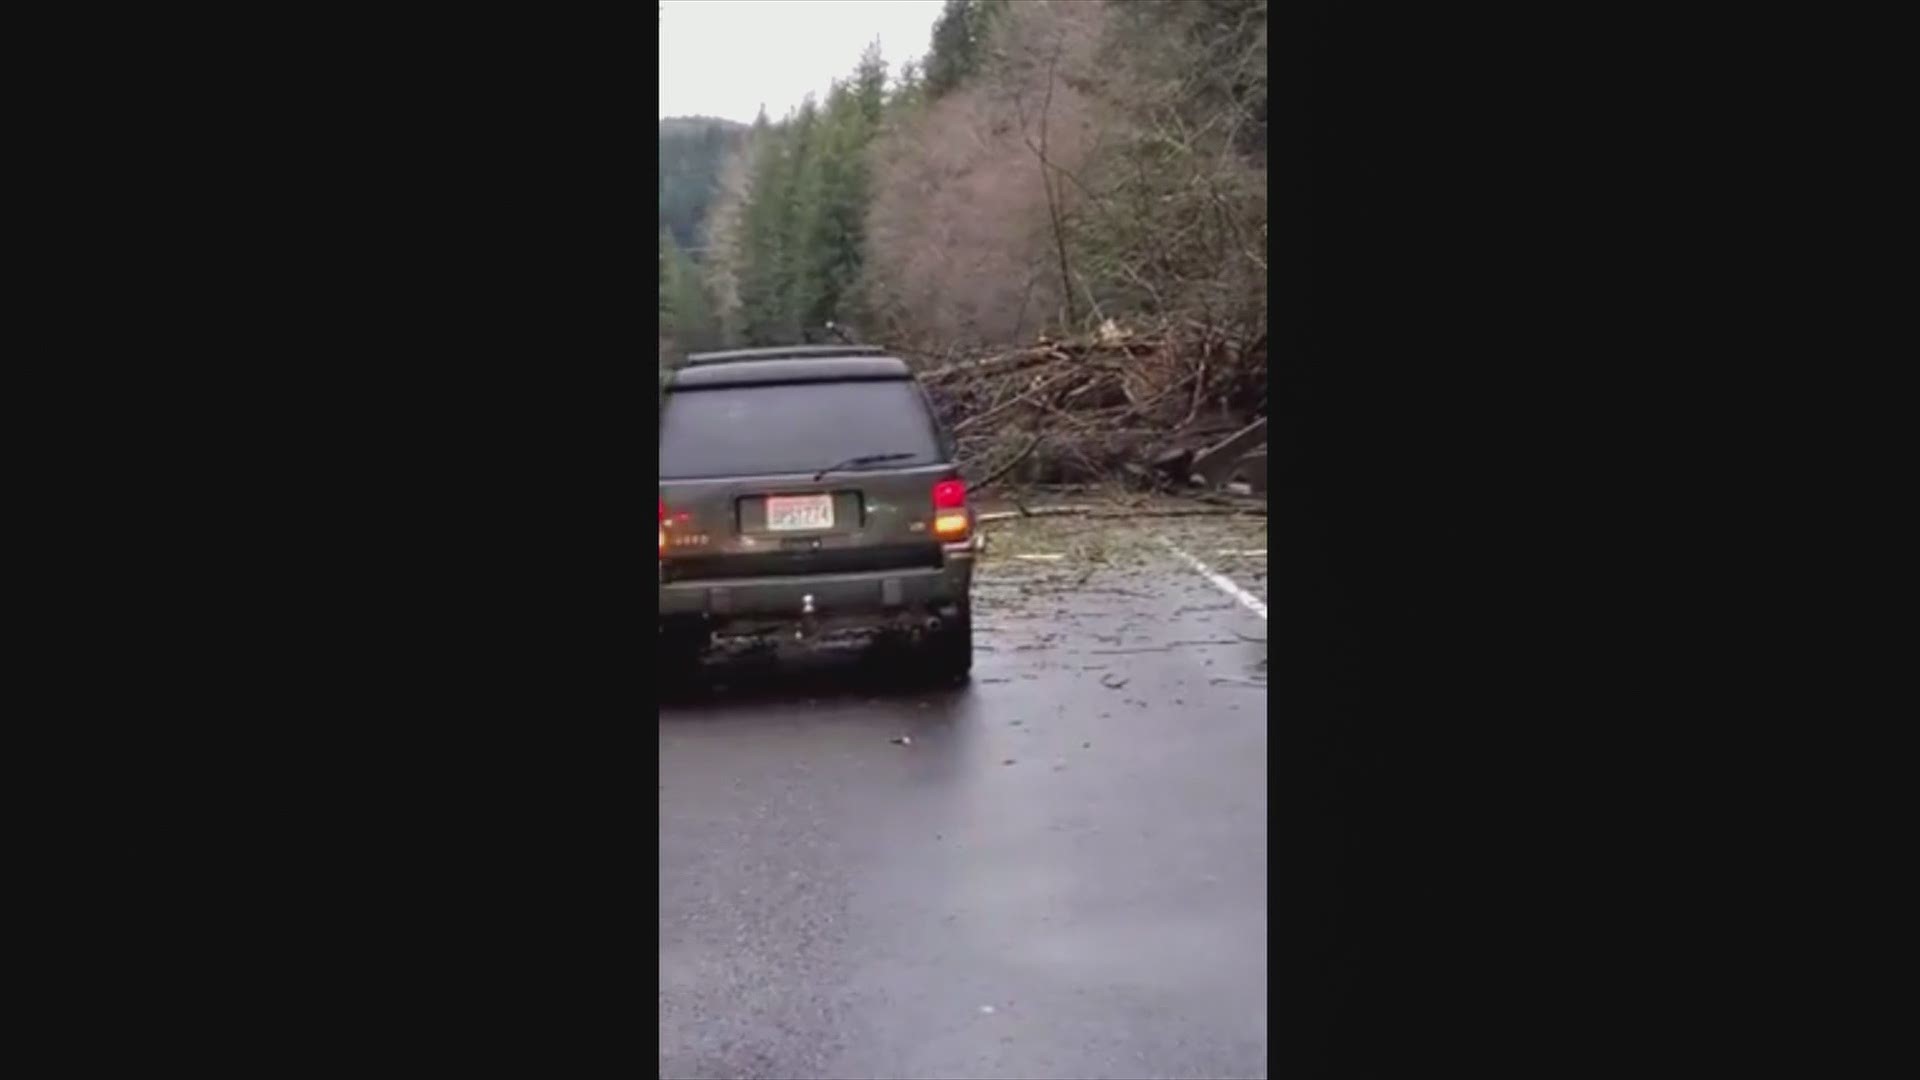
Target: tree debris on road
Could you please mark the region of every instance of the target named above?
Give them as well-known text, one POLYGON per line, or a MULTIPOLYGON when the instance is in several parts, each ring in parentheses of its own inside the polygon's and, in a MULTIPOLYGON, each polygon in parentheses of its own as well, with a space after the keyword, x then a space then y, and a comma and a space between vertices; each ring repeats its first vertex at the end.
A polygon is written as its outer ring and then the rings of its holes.
POLYGON ((1179 326, 1151 332, 1108 333, 1069 341, 1046 341, 1030 347, 931 367, 919 376, 958 439, 961 461, 975 477, 975 491, 1000 483, 1125 482, 1151 487, 1178 487, 1198 471, 1215 487, 1234 462, 1263 445, 1267 356, 1264 336, 1244 342, 1179 326))

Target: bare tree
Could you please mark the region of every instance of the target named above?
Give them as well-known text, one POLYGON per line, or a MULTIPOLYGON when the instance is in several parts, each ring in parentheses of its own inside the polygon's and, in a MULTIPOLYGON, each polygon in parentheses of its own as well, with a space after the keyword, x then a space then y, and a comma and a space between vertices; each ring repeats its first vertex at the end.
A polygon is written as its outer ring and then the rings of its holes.
POLYGON ((750 193, 753 156, 759 150, 753 140, 746 140, 724 161, 719 178, 719 189, 710 207, 703 231, 705 281, 724 340, 729 343, 737 343, 741 337, 739 275, 742 252, 740 248, 742 218, 750 193))
POLYGON ((979 75, 917 114, 899 119, 875 147, 875 189, 868 225, 865 293, 892 339, 924 341, 942 348, 993 347, 1022 337, 1037 321, 1041 333, 1075 330, 1082 301, 1091 299, 1073 271, 1071 195, 1060 174, 1078 166, 1099 139, 1093 99, 1075 87, 1076 71, 1091 67, 1106 15, 1104 4, 1032 2, 1012 5, 995 21, 979 75))

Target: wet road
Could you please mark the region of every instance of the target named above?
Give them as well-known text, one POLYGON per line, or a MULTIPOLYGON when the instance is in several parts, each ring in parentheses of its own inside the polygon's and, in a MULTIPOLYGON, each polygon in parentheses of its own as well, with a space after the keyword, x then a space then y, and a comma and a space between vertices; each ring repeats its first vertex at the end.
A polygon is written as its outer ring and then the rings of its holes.
POLYGON ((989 530, 989 554, 975 585, 976 665, 969 687, 934 691, 903 687, 831 657, 795 657, 780 673, 721 666, 711 691, 660 710, 660 1073, 666 1077, 1264 1077, 1267 1051, 1266 621, 1246 601, 1264 601, 1264 520, 1158 519, 1140 527, 1074 519, 1028 520, 989 530), (1251 595, 1238 600, 1160 543, 1167 538, 1251 595))

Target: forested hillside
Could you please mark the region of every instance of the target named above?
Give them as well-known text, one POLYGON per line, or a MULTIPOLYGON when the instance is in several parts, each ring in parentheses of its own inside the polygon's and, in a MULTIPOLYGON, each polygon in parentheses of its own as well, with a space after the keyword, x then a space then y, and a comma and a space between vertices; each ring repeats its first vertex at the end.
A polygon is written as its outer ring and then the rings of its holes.
POLYGON ((659 309, 662 322, 661 357, 717 346, 720 342, 718 326, 696 261, 704 242, 704 226, 718 193, 723 169, 745 146, 747 127, 730 121, 703 116, 660 119, 658 130, 659 194, 659 309))
POLYGON ((829 322, 928 362, 1027 346, 1039 339, 1128 342, 1135 369, 1172 356, 1167 378, 1194 384, 1189 420, 1208 403, 1239 415, 1264 412, 1267 266, 1267 7, 1263 0, 947 0, 926 54, 892 68, 874 47, 825 95, 776 120, 762 116, 743 139, 698 144, 729 147, 707 205, 676 188, 670 224, 663 124, 662 221, 677 251, 663 240, 662 363, 702 343, 765 344, 824 339, 829 322), (706 207, 695 228, 681 225, 696 204, 706 207))
POLYGON ((744 144, 747 128, 729 120, 702 117, 680 117, 659 120, 658 137, 659 189, 659 228, 670 231, 676 244, 685 250, 698 247, 698 230, 718 189, 717 180, 724 162, 744 144))

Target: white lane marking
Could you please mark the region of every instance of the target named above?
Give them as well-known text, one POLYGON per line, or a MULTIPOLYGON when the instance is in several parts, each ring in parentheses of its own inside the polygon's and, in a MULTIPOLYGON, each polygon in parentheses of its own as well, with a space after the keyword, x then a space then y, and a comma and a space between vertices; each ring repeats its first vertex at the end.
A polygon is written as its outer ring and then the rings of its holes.
POLYGON ((1229 549, 1218 549, 1215 554, 1223 556, 1258 558, 1266 558, 1266 550, 1251 549, 1247 550, 1229 549))
POLYGON ((1199 573, 1215 586, 1259 616, 1263 621, 1267 619, 1267 609, 1265 603, 1239 586, 1230 579, 1220 574, 1164 537, 1158 537, 1161 543, 1169 549, 1173 554, 1199 573))
POLYGON ((1016 554, 1013 558, 1030 561, 1058 561, 1066 558, 1066 554, 1034 553, 1016 554))

